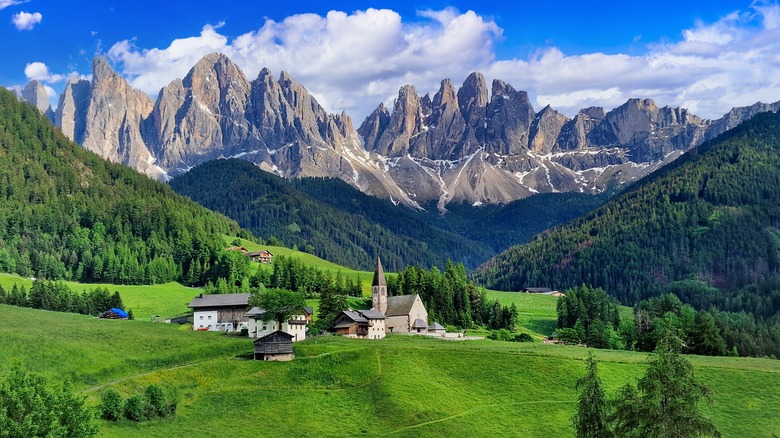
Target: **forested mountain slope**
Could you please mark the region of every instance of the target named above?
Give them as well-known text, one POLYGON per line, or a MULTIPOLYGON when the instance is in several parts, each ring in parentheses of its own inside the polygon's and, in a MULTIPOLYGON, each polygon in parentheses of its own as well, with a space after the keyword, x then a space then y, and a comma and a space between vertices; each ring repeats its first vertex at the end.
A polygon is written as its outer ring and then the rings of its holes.
POLYGON ((238 234, 240 229, 235 222, 212 212, 175 193, 168 187, 119 164, 113 164, 71 142, 31 105, 20 103, 10 91, 0 88, 0 271, 44 278, 140 284, 178 280, 197 284, 204 280, 204 267, 213 266, 218 252, 225 247, 221 234, 238 234))
MULTIPOLYGON (((381 224, 363 216, 365 210, 344 211, 319 201, 317 196, 311 196, 296 189, 290 181, 263 171, 253 164, 237 159, 210 161, 170 181, 172 188, 207 207, 226 214, 257 235, 267 239, 273 235, 287 245, 297 245, 302 251, 309 244, 315 254, 335 263, 358 269, 371 270, 377 256, 381 256, 383 263, 390 271, 403 269, 406 265, 443 266, 448 258, 474 267, 493 253, 487 246, 435 227, 418 217, 412 211, 375 198, 369 198, 374 208, 381 209, 387 217, 381 224)), ((346 190, 345 198, 357 190, 345 184, 339 184, 337 190, 346 190)))
POLYGON ((548 286, 559 289, 585 284, 601 287, 627 304, 667 291, 676 293, 684 300, 700 306, 716 305, 723 310, 749 311, 760 317, 768 317, 780 311, 780 282, 778 271, 780 262, 780 118, 775 114, 763 113, 713 140, 694 149, 671 165, 641 181, 620 196, 582 218, 544 233, 528 244, 511 248, 483 265, 474 274, 476 279, 490 288, 514 290, 530 286, 548 286))
MULTIPOLYGON (((425 241, 437 248, 443 246, 435 241, 430 242, 429 229, 425 224, 454 233, 464 238, 485 244, 497 253, 513 245, 527 242, 535 235, 553 226, 578 217, 603 204, 607 198, 607 194, 595 195, 571 192, 539 194, 503 205, 488 205, 476 206, 466 203, 448 203, 446 214, 438 211, 435 202, 425 205, 424 211, 405 208, 363 193, 341 180, 334 178, 301 178, 291 180, 294 187, 322 202, 349 213, 356 213, 393 231, 425 241)), ((482 263, 484 259, 478 261, 472 267, 482 263)), ((473 262, 471 257, 466 264, 473 262)), ((439 250, 447 250, 445 246, 439 250)))

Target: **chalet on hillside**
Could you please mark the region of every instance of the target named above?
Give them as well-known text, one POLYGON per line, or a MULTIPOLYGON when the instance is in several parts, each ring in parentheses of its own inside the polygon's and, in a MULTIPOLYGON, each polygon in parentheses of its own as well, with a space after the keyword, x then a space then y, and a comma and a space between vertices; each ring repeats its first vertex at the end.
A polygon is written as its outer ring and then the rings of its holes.
POLYGON ((385 317, 382 313, 375 310, 346 310, 341 312, 334 322, 334 329, 340 334, 346 337, 365 339, 381 339, 385 337, 385 317))
POLYGON ((239 294, 215 294, 207 295, 201 294, 195 297, 188 306, 193 309, 193 330, 200 331, 224 331, 229 332, 238 331, 244 328, 248 328, 248 319, 245 315, 248 304, 250 293, 241 293, 239 294))
POLYGON ((244 314, 248 321, 248 336, 254 338, 260 338, 277 331, 281 331, 290 334, 293 338, 293 342, 304 340, 306 337, 306 330, 310 317, 307 321, 306 310, 302 310, 301 314, 293 315, 278 328, 278 322, 272 319, 267 321, 263 320, 266 315, 267 311, 258 307, 254 307, 244 314))
POLYGON ((271 333, 255 340, 254 343, 254 360, 277 361, 291 361, 294 357, 292 345, 293 339, 293 335, 282 331, 275 331, 271 333))
POLYGON ((273 255, 270 251, 266 250, 259 251, 253 251, 245 252, 244 255, 250 258, 253 262, 257 262, 267 264, 272 262, 273 255))
POLYGON ((523 289, 523 292, 528 293, 547 295, 558 297, 565 296, 563 292, 544 287, 529 287, 523 289))

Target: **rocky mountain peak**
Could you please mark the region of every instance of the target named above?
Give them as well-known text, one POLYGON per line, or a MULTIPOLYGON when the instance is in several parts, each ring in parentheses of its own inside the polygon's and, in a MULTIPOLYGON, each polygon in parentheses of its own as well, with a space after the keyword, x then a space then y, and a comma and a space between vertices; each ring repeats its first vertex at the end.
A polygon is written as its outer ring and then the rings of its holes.
POLYGON ((46 113, 47 111, 51 111, 48 94, 40 81, 36 80, 32 80, 25 85, 21 92, 22 99, 39 109, 40 113, 46 113))
POLYGON ((555 110, 549 104, 538 113, 537 113, 530 127, 529 138, 529 149, 538 154, 546 154, 550 153, 554 150, 559 135, 563 127, 569 120, 569 119, 555 110))

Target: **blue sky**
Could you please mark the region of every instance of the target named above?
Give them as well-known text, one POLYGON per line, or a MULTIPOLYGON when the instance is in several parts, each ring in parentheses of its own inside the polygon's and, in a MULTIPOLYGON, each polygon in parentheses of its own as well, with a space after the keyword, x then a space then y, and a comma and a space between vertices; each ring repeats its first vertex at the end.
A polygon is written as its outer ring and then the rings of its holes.
POLYGON ((599 105, 611 108, 631 97, 653 97, 660 105, 685 106, 706 117, 717 117, 733 106, 780 99, 780 8, 775 2, 678 0, 647 2, 517 1, 510 2, 470 1, 328 1, 209 1, 172 2, 141 0, 130 2, 69 2, 0 0, 0 38, 5 49, 0 71, 0 85, 19 86, 34 78, 46 83, 54 104, 69 75, 89 77, 92 57, 103 54, 132 85, 154 95, 172 79, 183 76, 200 57, 215 50, 228 54, 252 80, 262 67, 288 71, 330 111, 347 111, 358 124, 380 101, 390 105, 400 86, 411 82, 420 94, 435 92, 444 77, 459 85, 471 71, 482 71, 488 79, 500 78, 529 93, 537 110, 548 103, 570 116, 584 106, 599 105))

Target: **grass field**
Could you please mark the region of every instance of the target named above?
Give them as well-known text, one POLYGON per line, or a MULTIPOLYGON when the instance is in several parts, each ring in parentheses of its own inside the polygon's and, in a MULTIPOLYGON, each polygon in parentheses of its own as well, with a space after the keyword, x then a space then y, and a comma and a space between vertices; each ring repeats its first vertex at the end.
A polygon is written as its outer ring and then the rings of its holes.
MULTIPOLYGON (((190 310, 187 306, 197 294, 201 293, 200 289, 187 287, 175 282, 162 284, 137 286, 104 284, 87 284, 68 281, 63 282, 72 290, 79 293, 85 290, 90 290, 100 287, 106 287, 111 292, 118 291, 127 309, 131 309, 136 319, 141 320, 148 320, 153 316, 170 316, 184 313, 190 310)), ((29 290, 33 282, 31 279, 12 274, 0 273, 0 283, 4 288, 9 289, 16 283, 20 286, 24 285, 29 290)))
MULTIPOLYGON (((507 306, 516 305, 519 311, 518 320, 518 330, 525 331, 538 336, 551 335, 556 328, 557 324, 557 302, 558 298, 548 295, 514 292, 506 292, 486 290, 487 297, 492 300, 498 300, 502 305, 507 306)), ((621 319, 628 319, 633 320, 633 308, 620 305, 619 310, 621 319)))
MULTIPOLYGON (((182 399, 174 419, 141 424, 101 422, 100 436, 147 437, 198 436, 246 435, 254 430, 272 436, 370 436, 429 437, 518 436, 533 437, 572 436, 570 419, 576 407, 577 392, 572 388, 577 377, 584 373, 585 348, 486 341, 457 342, 396 335, 380 341, 351 340, 333 336, 311 339, 296 345, 296 360, 285 364, 244 360, 237 357, 252 351, 250 340, 209 333, 182 331, 175 326, 139 321, 106 321, 90 317, 0 306, 0 371, 2 375, 12 361, 55 379, 70 377, 92 406, 98 402, 101 389, 111 386, 126 395, 140 393, 150 382, 178 391, 182 399)), ((769 437, 780 432, 780 361, 764 359, 690 357, 698 376, 713 389, 713 403, 702 408, 726 437, 769 437)), ((608 394, 643 373, 646 354, 611 351, 595 351, 608 394)))

